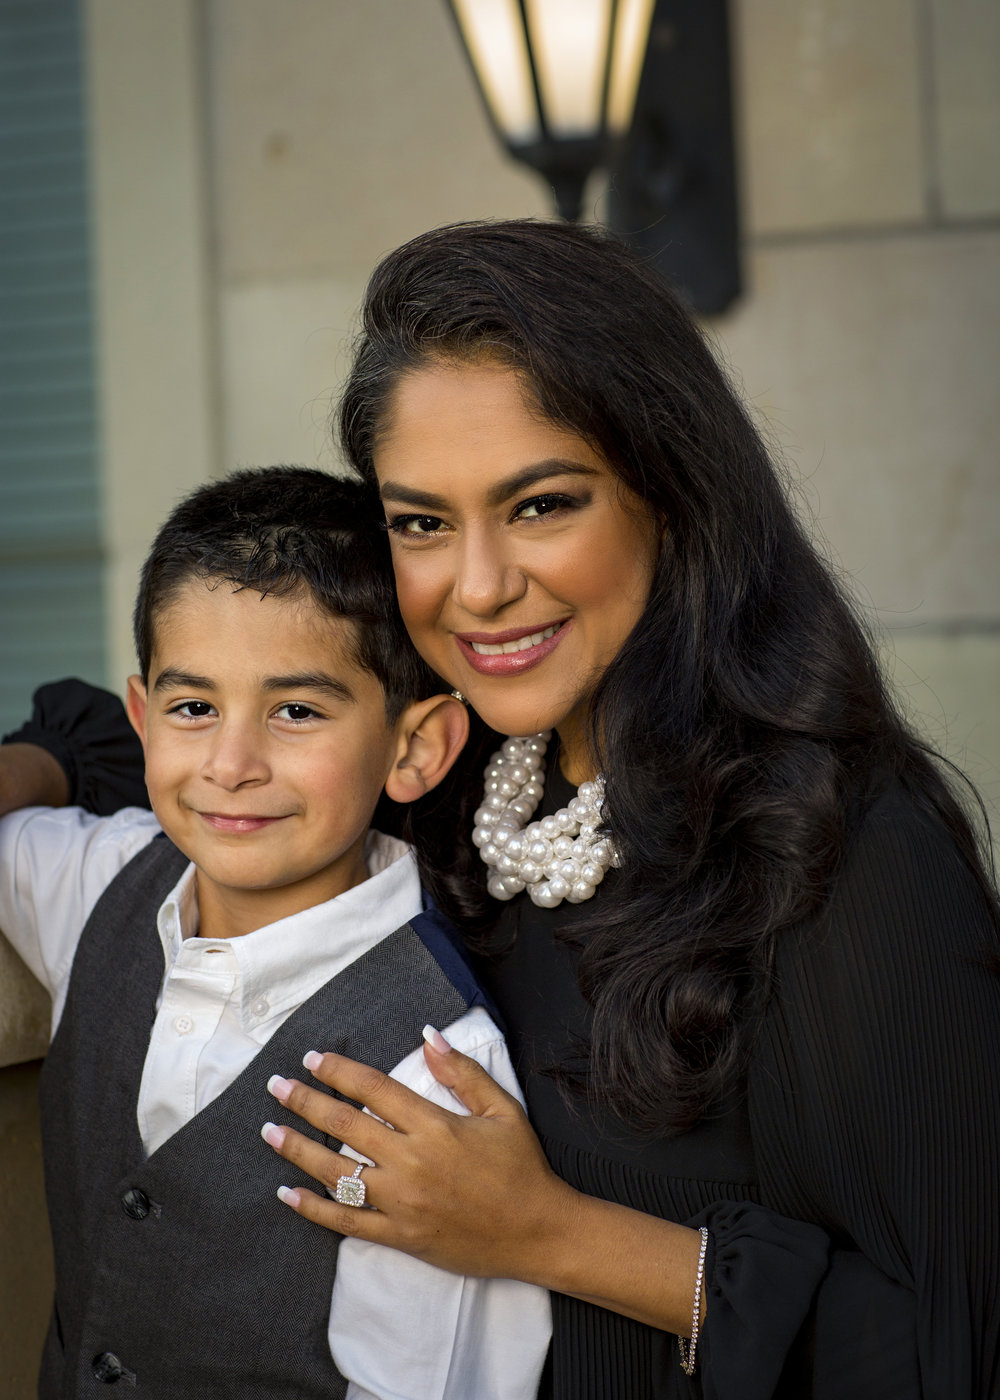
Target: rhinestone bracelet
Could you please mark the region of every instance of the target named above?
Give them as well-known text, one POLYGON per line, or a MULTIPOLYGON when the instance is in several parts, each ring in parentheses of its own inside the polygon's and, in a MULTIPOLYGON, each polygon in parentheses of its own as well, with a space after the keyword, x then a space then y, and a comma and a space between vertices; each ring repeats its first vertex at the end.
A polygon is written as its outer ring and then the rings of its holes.
POLYGON ((690 1343, 684 1337, 678 1337, 681 1368, 689 1377, 694 1374, 696 1363, 696 1351, 699 1332, 706 1256, 709 1234, 707 1227, 700 1227, 701 1243, 695 1282, 690 1343))

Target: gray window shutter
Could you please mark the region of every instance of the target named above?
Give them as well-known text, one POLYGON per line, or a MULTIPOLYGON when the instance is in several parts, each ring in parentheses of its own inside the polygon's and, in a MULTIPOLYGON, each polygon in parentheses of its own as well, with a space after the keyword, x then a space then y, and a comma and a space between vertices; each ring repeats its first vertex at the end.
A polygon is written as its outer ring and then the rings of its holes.
POLYGON ((104 673, 101 523, 97 472, 95 366, 90 292, 81 23, 78 0, 0 0, 0 733, 27 716, 32 689, 41 682, 71 673, 101 683, 104 673))

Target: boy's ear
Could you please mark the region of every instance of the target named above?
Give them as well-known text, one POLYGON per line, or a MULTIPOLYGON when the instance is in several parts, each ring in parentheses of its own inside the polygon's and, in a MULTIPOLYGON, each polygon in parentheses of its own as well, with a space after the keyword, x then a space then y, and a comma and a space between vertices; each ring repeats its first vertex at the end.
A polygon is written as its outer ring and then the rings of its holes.
POLYGON ((446 776, 467 740, 469 732, 469 720, 465 705, 451 696, 441 694, 413 704, 406 709, 398 722, 399 742, 396 759, 386 781, 385 791, 392 800, 402 803, 414 801, 433 788, 446 776))
POLYGON ((125 705, 127 716, 132 726, 142 743, 144 752, 146 746, 145 725, 147 702, 147 690, 139 675, 132 675, 128 678, 125 705))

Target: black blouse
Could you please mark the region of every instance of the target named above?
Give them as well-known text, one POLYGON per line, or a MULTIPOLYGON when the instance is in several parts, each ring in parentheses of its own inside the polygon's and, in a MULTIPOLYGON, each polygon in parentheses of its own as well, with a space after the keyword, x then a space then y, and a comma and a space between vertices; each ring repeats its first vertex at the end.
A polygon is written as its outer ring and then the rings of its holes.
MULTIPOLYGON (((774 987, 742 1083, 690 1133, 653 1140, 636 1136, 622 1121, 564 1096, 548 1070, 555 1063, 585 1063, 590 1011, 576 987, 576 953, 554 935, 595 905, 540 910, 519 895, 503 911, 498 952, 482 969, 502 1013, 531 1118, 554 1170, 580 1190, 659 1216, 711 1227, 707 1311, 693 1380, 681 1372, 674 1337, 585 1303, 554 1294, 554 1342, 541 1394, 550 1400, 811 1400, 977 1400, 1000 1396, 1000 984, 991 967, 997 940, 980 893, 941 825, 919 811, 897 785, 886 785, 860 822, 824 916, 778 941, 774 987)), ((32 723, 8 739, 40 743, 64 763, 74 800, 100 812, 142 799, 138 748, 116 699, 73 683, 40 690, 32 723)), ((541 814, 566 804, 573 791, 551 770, 541 814)), ((594 900, 614 899, 614 874, 598 890, 594 900)))
MULTIPOLYGON (((542 910, 517 895, 501 917, 502 950, 484 973, 499 1007, 531 1117, 553 1169, 578 1189, 662 1217, 710 1227, 709 1304, 693 1383, 679 1370, 675 1338, 574 1299, 553 1295, 554 1339, 545 1394, 557 1400, 655 1400, 699 1394, 716 1400, 952 1400, 1000 1395, 1000 985, 988 964, 997 940, 980 893, 943 828, 920 812, 894 783, 875 799, 857 830, 825 916, 779 941, 774 990, 753 1043, 747 1077, 692 1132, 656 1140, 637 1136, 622 1122, 566 1097, 549 1071, 553 1064, 579 1065, 588 1040, 589 1008, 576 986, 576 953, 554 934, 590 912, 588 905, 542 910)), ((574 792, 557 771, 550 771, 541 815, 565 805, 574 792)), ((594 899, 614 899, 613 872, 594 899)))

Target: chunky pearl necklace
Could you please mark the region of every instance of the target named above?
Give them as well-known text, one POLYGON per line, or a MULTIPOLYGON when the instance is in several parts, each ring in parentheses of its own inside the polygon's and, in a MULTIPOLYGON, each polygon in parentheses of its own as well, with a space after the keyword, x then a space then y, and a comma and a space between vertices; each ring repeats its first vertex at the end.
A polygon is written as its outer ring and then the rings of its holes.
POLYGON ((604 795, 603 777, 581 784, 576 797, 557 813, 525 826, 543 796, 544 760, 549 731, 527 738, 508 738, 492 757, 485 774, 485 799, 474 815, 473 843, 479 848, 482 859, 491 869, 487 883, 490 895, 505 902, 526 888, 533 903, 551 909, 562 902, 581 903, 591 898, 609 867, 619 864, 611 839, 598 834, 604 795))

